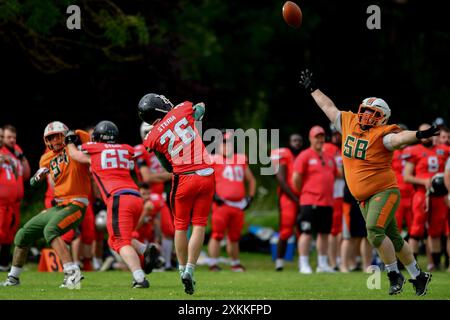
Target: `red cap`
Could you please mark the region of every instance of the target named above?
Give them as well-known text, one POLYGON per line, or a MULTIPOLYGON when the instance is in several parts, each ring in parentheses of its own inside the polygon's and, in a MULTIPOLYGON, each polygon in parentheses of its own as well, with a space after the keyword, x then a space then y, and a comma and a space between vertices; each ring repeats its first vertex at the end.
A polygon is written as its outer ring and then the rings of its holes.
POLYGON ((320 126, 316 125, 311 128, 309 133, 309 137, 315 137, 320 134, 326 135, 325 134, 325 130, 320 126))

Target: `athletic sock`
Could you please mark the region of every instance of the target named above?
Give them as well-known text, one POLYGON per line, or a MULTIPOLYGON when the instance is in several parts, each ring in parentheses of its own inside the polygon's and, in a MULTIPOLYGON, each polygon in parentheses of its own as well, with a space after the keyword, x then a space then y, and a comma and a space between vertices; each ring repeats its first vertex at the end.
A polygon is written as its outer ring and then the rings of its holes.
POLYGON ((327 266, 328 265, 327 260, 327 256, 325 255, 318 255, 318 266, 322 268, 327 266))
POLYGON ((338 268, 341 264, 341 258, 342 257, 338 256, 336 258, 336 265, 338 268))
POLYGON ((99 270, 101 268, 102 262, 100 258, 94 257, 92 258, 92 262, 94 270, 99 270))
POLYGON ((420 273, 420 269, 415 259, 411 264, 405 266, 412 279, 416 279, 416 278, 420 273))
POLYGON ((434 265, 437 270, 438 270, 440 266, 440 262, 441 254, 440 252, 434 252, 436 253, 431 253, 432 257, 432 260, 434 265))
POLYGON ((394 262, 390 264, 386 264, 385 266, 387 271, 390 272, 394 272, 399 273, 398 264, 397 266, 397 261, 394 262))
POLYGON ((218 263, 218 259, 216 258, 209 258, 209 265, 212 266, 217 265, 218 263))
POLYGON ((299 268, 307 266, 309 266, 309 256, 300 256, 299 259, 299 268))
POLYGON ((9 271, 8 276, 13 276, 11 277, 19 278, 19 277, 23 270, 23 268, 12 266, 10 272, 9 271))
POLYGON ((187 263, 186 267, 185 272, 189 273, 192 277, 193 276, 195 268, 195 264, 187 263))
POLYGON ((171 260, 172 256, 173 246, 173 240, 171 239, 162 238, 162 256, 164 257, 165 261, 165 267, 167 268, 172 266, 171 260))
POLYGON ((182 276, 186 269, 186 265, 179 265, 179 270, 180 276, 182 276))
POLYGON ((238 258, 237 260, 233 260, 232 259, 231 264, 232 268, 234 266, 240 265, 240 261, 238 258))
POLYGON ((283 268, 284 266, 284 260, 279 258, 277 258, 275 262, 275 267, 278 268, 283 268))
POLYGON ((140 270, 137 270, 132 273, 133 275, 134 280, 139 283, 143 282, 145 278, 145 275, 143 270, 142 269, 138 269, 140 270))

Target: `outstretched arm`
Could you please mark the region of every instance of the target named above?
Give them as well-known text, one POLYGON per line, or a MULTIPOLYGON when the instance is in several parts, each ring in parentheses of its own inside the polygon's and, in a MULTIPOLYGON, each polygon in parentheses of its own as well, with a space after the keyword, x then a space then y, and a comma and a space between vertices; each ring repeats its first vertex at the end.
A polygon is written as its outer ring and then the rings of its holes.
POLYGON ((398 133, 392 133, 387 135, 383 137, 383 142, 386 148, 390 150, 398 149, 403 147, 417 142, 421 139, 429 138, 439 134, 439 128, 433 125, 429 128, 425 130, 419 131, 415 131, 405 130, 398 133))
POLYGON ((318 89, 315 82, 313 77, 313 73, 307 69, 301 72, 301 78, 299 82, 302 87, 309 93, 311 94, 314 99, 316 103, 322 110, 333 124, 334 124, 336 120, 339 115, 339 111, 331 99, 318 89))

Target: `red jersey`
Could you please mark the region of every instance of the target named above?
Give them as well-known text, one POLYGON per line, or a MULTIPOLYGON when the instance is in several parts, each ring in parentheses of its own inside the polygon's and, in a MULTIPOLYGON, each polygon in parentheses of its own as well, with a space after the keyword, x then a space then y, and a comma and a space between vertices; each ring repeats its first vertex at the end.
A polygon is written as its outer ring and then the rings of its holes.
POLYGON ((133 147, 125 144, 112 144, 89 142, 82 145, 82 150, 91 156, 91 173, 101 192, 103 200, 106 202, 109 197, 110 196, 122 190, 130 190, 139 193, 137 186, 131 176, 130 171, 133 169, 134 163, 133 159, 134 151, 133 147))
POLYGON ((327 153, 323 152, 321 156, 314 150, 310 147, 299 154, 294 163, 294 172, 302 174, 302 184, 300 196, 300 205, 333 206, 333 197, 334 181, 337 174, 337 170, 334 158, 327 153))
MULTIPOLYGON (((135 168, 136 173, 139 181, 142 182, 143 180, 140 170, 141 167, 146 166, 148 167, 151 173, 161 173, 165 171, 154 153, 154 152, 149 153, 143 144, 141 144, 134 147, 134 153, 137 166, 135 168)), ((164 192, 164 181, 159 183, 151 183, 151 192, 161 194, 164 192)))
POLYGON ((210 157, 204 145, 201 137, 195 126, 194 111, 192 103, 186 101, 176 106, 159 122, 154 127, 145 138, 144 145, 149 151, 156 151, 164 155, 172 167, 175 174, 184 173, 212 167, 210 157))
MULTIPOLYGON (((332 143, 324 143, 323 148, 322 147, 323 152, 327 153, 334 158, 336 165, 337 168, 342 168, 343 166, 343 162, 342 157, 341 150, 339 147, 332 143)), ((343 198, 344 194, 345 180, 342 178, 336 178, 334 184, 333 198, 343 198)))
POLYGON ((408 198, 412 197, 412 193, 414 190, 413 185, 409 183, 405 183, 403 178, 404 174, 404 169, 405 165, 408 160, 409 155, 403 151, 406 149, 399 149, 395 150, 393 154, 392 167, 396 175, 397 181, 402 197, 408 197, 408 198))
POLYGON ((15 151, 11 151, 5 144, 0 150, 1 150, 3 154, 7 155, 13 160, 13 164, 17 171, 16 188, 17 186, 16 200, 18 201, 24 198, 24 183, 23 174, 24 169, 21 161, 16 157, 15 152, 22 153, 23 153, 22 149, 16 144, 15 143, 14 150, 15 151))
MULTIPOLYGON (((412 163, 415 165, 414 172, 414 177, 425 179, 430 178, 436 174, 440 172, 444 172, 445 168, 445 163, 449 155, 449 153, 446 147, 441 145, 435 146, 428 148, 420 144, 419 144, 404 149, 404 156, 406 157, 407 161, 412 163)), ((421 191, 425 191, 424 186, 420 185, 415 185, 416 188, 421 191)))
POLYGON ((231 201, 241 201, 246 195, 244 175, 245 177, 245 171, 248 165, 246 156, 242 154, 233 154, 233 157, 228 158, 218 154, 211 157, 214 164, 215 182, 215 191, 220 198, 231 201))
MULTIPOLYGON (((293 192, 298 195, 298 193, 294 187, 292 178, 293 174, 293 170, 294 162, 296 157, 289 148, 281 148, 272 150, 271 155, 271 160, 272 164, 275 168, 276 172, 278 172, 278 165, 286 165, 286 179, 288 184, 293 192)), ((280 195, 283 193, 282 189, 278 186, 278 192, 280 195)))
MULTIPOLYGON (((16 202, 17 194, 18 190, 16 177, 14 171, 14 166, 13 162, 5 161, 0 167, 0 205, 8 205, 16 202)), ((0 149, 0 154, 5 154, 1 151, 0 149)))

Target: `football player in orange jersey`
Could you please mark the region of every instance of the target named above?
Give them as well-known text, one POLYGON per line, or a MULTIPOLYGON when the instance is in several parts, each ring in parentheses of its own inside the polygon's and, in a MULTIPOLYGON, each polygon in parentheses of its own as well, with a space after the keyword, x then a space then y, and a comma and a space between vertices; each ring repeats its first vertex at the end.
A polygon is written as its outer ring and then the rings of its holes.
MULTIPOLYGON (((42 156, 40 162, 40 168, 32 178, 30 182, 32 186, 45 180, 47 174, 50 174, 55 184, 55 198, 57 206, 41 212, 26 223, 17 233, 14 240, 15 248, 13 256, 12 267, 5 282, 0 284, 4 286, 15 286, 20 284, 19 277, 26 261, 29 248, 37 240, 43 236, 56 252, 63 265, 65 277, 61 287, 79 290, 83 277, 79 268, 73 261, 70 252, 61 237, 65 233, 77 227, 83 219, 88 201, 88 195, 90 191, 89 168, 85 165, 80 164, 70 158, 64 142, 64 136, 68 129, 63 123, 56 121, 47 125, 44 132, 44 142, 51 151, 42 156)), ((88 139, 88 134, 78 129, 77 134, 83 139, 88 139)))
POLYGON ((391 113, 390 108, 384 100, 377 98, 367 98, 360 104, 358 113, 340 111, 335 105, 333 101, 317 88, 312 73, 308 70, 303 70, 301 74, 300 85, 312 96, 316 103, 338 130, 342 131, 343 151, 343 164, 348 186, 353 196, 358 200, 361 211, 365 219, 369 242, 378 252, 387 269, 390 282, 389 294, 399 294, 402 290, 405 279, 398 269, 396 255, 402 261, 411 277, 410 281, 413 285, 418 296, 425 295, 431 278, 431 274, 421 271, 408 244, 402 239, 396 224, 395 215, 400 199, 400 195, 397 182, 391 164, 394 150, 406 145, 416 143, 421 139, 431 137, 439 133, 439 129, 434 126, 424 131, 413 131, 405 130, 400 132, 400 126, 387 124, 391 113))

